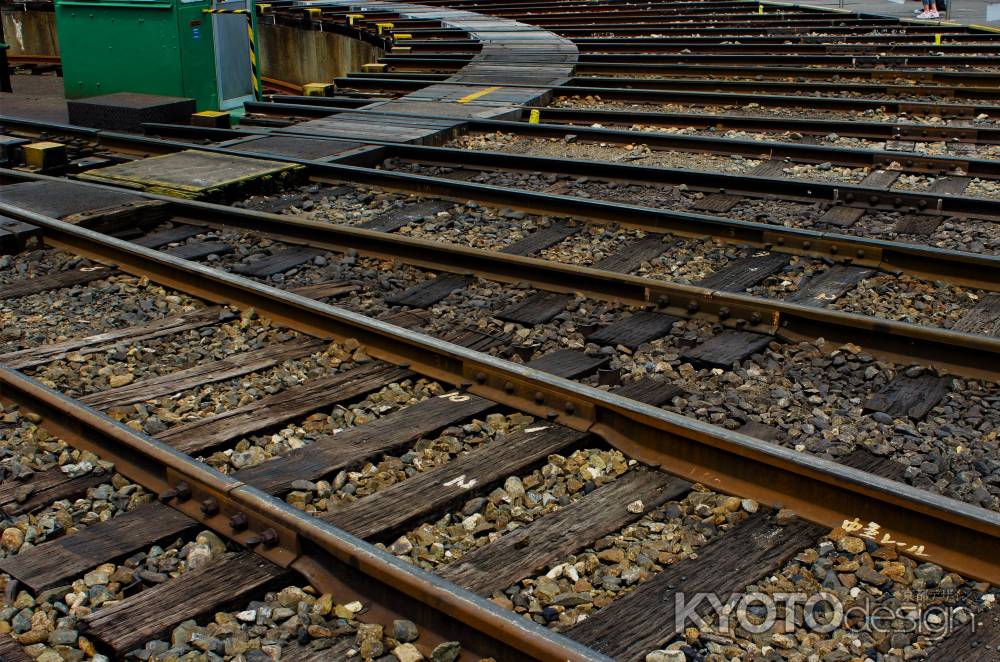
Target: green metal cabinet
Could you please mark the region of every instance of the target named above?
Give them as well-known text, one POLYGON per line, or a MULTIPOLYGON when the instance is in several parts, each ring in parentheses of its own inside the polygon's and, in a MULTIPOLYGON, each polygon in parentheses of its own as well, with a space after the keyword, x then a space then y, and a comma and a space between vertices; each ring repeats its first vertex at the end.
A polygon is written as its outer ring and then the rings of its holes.
POLYGON ((246 14, 204 14, 205 9, 251 9, 250 20, 255 21, 250 0, 230 0, 223 2, 208 0, 55 0, 56 18, 67 98, 80 98, 120 92, 130 92, 194 98, 199 110, 230 109, 253 97, 246 14))

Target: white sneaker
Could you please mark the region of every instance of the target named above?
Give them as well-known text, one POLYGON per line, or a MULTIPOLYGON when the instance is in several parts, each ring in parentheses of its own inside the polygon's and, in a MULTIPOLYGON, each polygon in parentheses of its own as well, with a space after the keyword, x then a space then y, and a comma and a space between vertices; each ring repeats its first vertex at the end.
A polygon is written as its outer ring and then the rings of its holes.
POLYGON ((916 18, 921 19, 935 19, 940 17, 939 12, 935 11, 925 11, 919 14, 918 14, 916 18))

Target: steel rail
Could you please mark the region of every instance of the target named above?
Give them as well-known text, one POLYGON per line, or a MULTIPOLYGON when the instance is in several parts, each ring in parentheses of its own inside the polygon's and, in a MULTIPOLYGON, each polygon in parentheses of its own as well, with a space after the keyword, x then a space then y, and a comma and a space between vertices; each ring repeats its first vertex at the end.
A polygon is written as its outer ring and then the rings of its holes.
MULTIPOLYGON (((2 204, 0 210, 41 227, 46 244, 114 266, 120 270, 212 302, 254 309, 277 323, 310 335, 338 340, 357 338, 373 358, 410 366, 414 371, 524 412, 598 435, 631 457, 719 491, 789 508, 810 521, 833 528, 856 517, 876 522, 895 539, 923 545, 927 559, 972 578, 1000 583, 1000 514, 986 510, 682 416, 368 318, 361 315, 95 233, 86 229, 2 204)), ((441 608, 449 605, 439 583, 433 590, 416 569, 396 566, 380 554, 364 547, 367 561, 387 572, 392 567, 394 585, 441 608)), ((224 482, 221 490, 267 505, 266 514, 284 514, 301 540, 320 530, 317 522, 281 503, 269 501, 249 487, 224 482)), ((333 548, 353 559, 350 552, 363 549, 330 528, 325 528, 326 538, 308 550, 333 548)), ((468 596, 463 604, 494 624, 508 626, 508 618, 498 624, 499 613, 468 596)), ((548 633, 545 642, 554 642, 555 635, 548 633)), ((12 381, 4 370, 5 386, 12 381)), ((212 474, 214 480, 233 480, 212 474)))
POLYGON ((652 53, 579 53, 579 63, 615 62, 656 63, 676 62, 689 63, 722 63, 749 64, 758 63, 762 66, 785 63, 799 65, 816 64, 820 65, 833 64, 856 66, 888 67, 894 65, 933 66, 997 67, 1000 63, 1000 57, 979 55, 967 56, 940 56, 896 55, 891 53, 869 54, 799 54, 795 55, 781 54, 763 54, 743 55, 738 53, 722 54, 678 53, 671 54, 652 53))
MULTIPOLYGON (((933 114, 946 118, 969 118, 984 114, 995 118, 1000 117, 1000 105, 987 105, 956 103, 902 101, 890 99, 869 99, 755 94, 747 93, 723 93, 693 91, 655 90, 574 86, 567 85, 553 88, 552 92, 556 97, 593 96, 612 100, 655 103, 682 103, 692 105, 743 105, 751 103, 769 107, 812 108, 835 110, 902 112, 933 114)), ((432 81, 409 78, 374 77, 339 77, 334 80, 338 88, 407 92, 422 89, 432 81)), ((463 82, 464 85, 495 86, 496 82, 463 82)), ((505 88, 532 87, 501 83, 505 88)))
MULTIPOLYGON (((617 142, 625 136, 617 134, 618 130, 588 126, 594 123, 634 126, 639 125, 684 128, 745 129, 781 132, 794 131, 819 135, 835 133, 839 135, 884 140, 904 140, 918 142, 951 141, 985 144, 1000 144, 1000 128, 971 125, 947 125, 858 121, 848 120, 658 112, 642 112, 572 108, 519 106, 523 113, 537 109, 553 131, 552 136, 564 136, 584 129, 602 142, 617 142), (575 126, 572 122, 586 122, 585 126, 575 126), (558 122, 565 122, 571 129, 559 126, 558 122)), ((335 97, 310 97, 287 95, 269 95, 266 100, 274 103, 276 111, 309 113, 311 117, 345 112, 343 99, 335 97)), ((469 123, 469 129, 489 131, 506 128, 519 134, 526 123, 522 121, 488 120, 472 119, 469 123)), ((446 119, 443 115, 408 113, 383 113, 371 107, 365 113, 446 119)), ((255 113, 266 113, 269 109, 267 103, 255 103, 252 107, 255 113)), ((543 127, 528 126, 525 131, 549 131, 543 127)), ((635 131, 619 130, 636 138, 635 131)), ((646 133, 642 133, 642 143, 647 145, 646 133)))
MULTIPOLYGON (((235 228, 262 233, 286 242, 342 252, 352 249, 369 256, 395 260, 418 267, 460 274, 470 274, 494 281, 511 283, 526 282, 539 289, 557 292, 576 292, 593 298, 641 307, 651 307, 682 318, 708 320, 726 327, 776 335, 790 341, 825 339, 832 344, 859 343, 875 356, 907 366, 914 362, 966 377, 1000 381, 1000 370, 993 368, 1000 353, 1000 339, 954 332, 927 326, 875 318, 863 315, 792 304, 776 299, 722 291, 562 263, 381 232, 162 196, 136 191, 137 196, 168 203, 174 220, 226 230, 235 228)), ((20 181, 58 181, 53 177, 25 174, 20 181)), ((84 183, 95 190, 114 190, 103 185, 84 183)))
MULTIPOLYGON (((297 159, 267 153, 237 152, 223 148, 153 139, 93 130, 77 130, 77 134, 101 139, 107 145, 134 152, 144 150, 165 153, 189 149, 293 163, 306 166, 313 181, 328 182, 350 181, 426 195, 434 195, 462 201, 473 200, 502 207, 561 217, 569 216, 696 237, 708 234, 728 243, 746 243, 791 254, 807 255, 857 264, 994 291, 1000 290, 1000 257, 973 254, 919 245, 890 242, 684 212, 657 209, 604 201, 468 182, 338 163, 297 159)), ((0 176, 17 178, 17 171, 0 170, 0 176)))
POLYGON ((335 595, 339 601, 361 600, 367 608, 362 620, 381 622, 387 629, 394 618, 410 618, 422 628, 420 645, 458 639, 463 645, 465 661, 494 656, 509 660, 531 659, 558 662, 574 659, 610 662, 606 657, 397 558, 278 499, 179 452, 152 437, 136 431, 0 363, 0 400, 15 404, 42 417, 42 425, 62 440, 114 463, 116 471, 158 495, 169 506, 274 563, 298 572, 318 591, 335 595), (238 532, 229 525, 230 518, 240 512, 248 519, 247 529, 238 532), (217 505, 216 515, 205 515, 200 505, 210 499, 217 505), (277 537, 270 546, 258 542, 268 530, 277 537), (166 497, 182 485, 186 486, 184 497, 166 497))
MULTIPOLYGON (((963 85, 891 83, 860 83, 776 81, 743 81, 712 78, 634 78, 618 77, 578 76, 571 79, 565 86, 641 90, 707 90, 713 92, 729 92, 779 94, 796 93, 853 93, 869 95, 938 96, 953 99, 985 101, 996 101, 1000 96, 996 87, 963 85)), ((373 72, 351 72, 344 77, 349 81, 357 79, 395 79, 439 82, 448 79, 452 74, 447 73, 373 72)))

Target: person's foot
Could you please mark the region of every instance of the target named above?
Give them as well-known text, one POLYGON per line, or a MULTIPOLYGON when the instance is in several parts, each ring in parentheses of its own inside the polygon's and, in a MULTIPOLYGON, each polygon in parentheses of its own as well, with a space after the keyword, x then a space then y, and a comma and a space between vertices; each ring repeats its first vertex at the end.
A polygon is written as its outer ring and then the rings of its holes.
POLYGON ((924 11, 917 15, 917 19, 935 19, 940 17, 939 12, 935 11, 924 11))

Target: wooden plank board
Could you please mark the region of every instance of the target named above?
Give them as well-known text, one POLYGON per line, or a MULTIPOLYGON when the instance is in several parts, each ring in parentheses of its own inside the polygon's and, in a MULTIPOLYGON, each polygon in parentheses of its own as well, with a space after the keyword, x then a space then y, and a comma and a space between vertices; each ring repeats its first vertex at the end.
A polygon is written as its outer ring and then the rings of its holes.
POLYGON ((642 344, 669 334, 673 325, 681 318, 649 311, 638 311, 632 315, 599 330, 588 337, 587 341, 599 344, 614 346, 621 345, 633 349, 642 344))
POLYGON ((321 299, 337 297, 354 292, 362 288, 359 284, 346 281, 326 281, 293 288, 288 290, 295 294, 309 298, 320 300, 321 299))
POLYGON ((611 360, 608 355, 590 356, 580 351, 569 349, 562 349, 550 353, 528 362, 526 365, 531 368, 569 379, 574 379, 591 374, 611 360))
POLYGON ((967 333, 972 333, 1000 338, 1000 294, 992 293, 982 296, 975 306, 970 310, 952 326, 952 330, 967 333))
POLYGON ((442 211, 449 211, 455 204, 450 202, 434 200, 430 200, 409 205, 389 211, 359 225, 363 229, 385 232, 393 232, 409 224, 420 222, 425 216, 433 216, 442 211))
POLYGON ((86 493, 87 489, 111 480, 110 474, 93 474, 72 478, 63 473, 58 466, 47 470, 38 472, 29 480, 10 480, 0 484, 0 505, 7 516, 15 516, 19 514, 33 512, 61 499, 75 498, 86 493))
POLYGON ((236 265, 232 268, 233 272, 247 276, 263 278, 279 273, 283 273, 293 268, 309 262, 315 257, 323 254, 323 250, 307 247, 295 246, 280 250, 264 258, 236 265))
POLYGON ((893 231, 900 234, 907 234, 927 236, 933 233, 944 220, 941 216, 926 214, 911 213, 903 216, 896 221, 893 228, 893 231))
POLYGON ((768 253, 763 255, 750 256, 733 261, 724 268, 697 283, 698 286, 725 292, 742 292, 756 285, 786 266, 789 261, 789 256, 781 253, 768 253))
POLYGON ((921 420, 939 402, 943 399, 949 388, 950 378, 925 374, 915 377, 909 377, 900 374, 866 401, 863 408, 866 413, 883 412, 895 418, 908 417, 914 420, 921 420))
POLYGON ((356 536, 372 541, 384 541, 399 535, 420 522, 428 520, 477 495, 485 494, 506 477, 523 473, 544 460, 551 454, 558 453, 583 441, 588 435, 562 426, 542 424, 490 442, 445 464, 414 476, 320 517, 330 523, 356 536))
POLYGON ((12 638, 11 634, 0 634, 0 662, 33 662, 33 658, 26 653, 21 645, 12 638))
POLYGON ((657 407, 670 403, 673 398, 684 393, 684 389, 666 380, 655 380, 651 378, 643 378, 641 380, 620 386, 611 391, 616 395, 634 400, 657 407))
POLYGON ((366 424, 318 439, 314 443, 252 468, 238 472, 235 476, 244 482, 269 493, 278 494, 289 490, 292 482, 297 479, 316 480, 336 471, 359 464, 373 456, 405 447, 423 437, 456 423, 484 413, 495 407, 494 403, 473 395, 460 395, 464 400, 453 400, 450 395, 436 397, 398 411, 366 424))
POLYGON ((415 329, 421 327, 428 322, 431 316, 430 311, 417 309, 419 310, 399 311, 384 313, 376 318, 384 322, 408 329, 415 329))
POLYGON ((817 219, 817 223, 846 228, 852 226, 866 213, 864 209, 837 205, 829 208, 817 219))
POLYGON ((691 208, 698 211, 705 211, 717 213, 724 213, 729 211, 744 199, 740 196, 731 194, 712 194, 704 197, 693 204, 691 208))
POLYGON ((650 234, 626 245, 617 252, 599 261, 593 266, 597 269, 619 273, 630 273, 638 268, 643 262, 647 262, 661 255, 667 249, 667 245, 663 243, 663 235, 657 234, 650 234))
POLYGON ((907 467, 893 460, 879 456, 864 448, 858 447, 849 454, 838 459, 839 463, 892 480, 902 481, 907 467))
POLYGON ((464 329, 445 335, 440 339, 480 352, 488 352, 492 349, 507 344, 508 340, 506 337, 493 335, 472 329, 464 329))
POLYGON ((743 331, 731 330, 726 330, 700 344, 685 351, 681 355, 681 360, 700 367, 728 369, 737 363, 762 350, 775 339, 771 336, 743 331))
MULTIPOLYGON (((615 659, 636 660, 674 638, 691 622, 676 623, 675 614, 677 606, 674 593, 693 587, 700 593, 714 593, 724 604, 733 593, 743 591, 747 585, 774 572, 802 548, 814 543, 826 530, 798 519, 784 527, 779 526, 763 513, 759 513, 698 551, 698 558, 685 560, 669 566, 634 590, 570 629, 567 634, 573 639, 615 659)), ((705 613, 710 605, 704 600, 700 613, 705 613)))
POLYGON ((428 308, 444 299, 453 292, 466 286, 469 281, 465 276, 442 274, 434 278, 429 278, 402 292, 388 297, 385 300, 388 305, 400 305, 418 308, 428 308))
POLYGON ((350 659, 348 652, 357 650, 356 637, 351 636, 342 638, 327 648, 314 649, 309 645, 300 644, 297 640, 292 640, 281 648, 281 662, 328 662, 332 660, 343 660, 350 659))
POLYGON ((212 254, 221 255, 230 253, 235 250, 232 245, 225 242, 194 242, 167 249, 165 252, 170 255, 181 259, 192 260, 199 260, 207 257, 212 254))
POLYGON ((573 300, 572 295, 566 295, 547 292, 538 292, 517 303, 510 305, 495 315, 498 319, 528 326, 549 322, 565 310, 566 306, 573 300))
POLYGON ((902 152, 915 152, 916 142, 908 140, 886 140, 884 149, 887 151, 902 152))
POLYGON ((361 398, 389 384, 414 376, 411 371, 380 363, 370 363, 345 372, 318 379, 314 379, 240 407, 176 426, 158 435, 158 439, 185 453, 191 454, 215 447, 243 436, 289 422, 315 411, 361 398))
POLYGON ((14 369, 23 369, 62 359, 69 353, 76 352, 82 355, 105 352, 119 344, 140 342, 205 326, 224 322, 232 319, 236 316, 222 307, 212 306, 190 312, 163 318, 145 324, 113 330, 107 332, 21 350, 0 355, 0 362, 14 369))
POLYGON ((83 396, 79 401, 92 407, 105 409, 116 406, 122 406, 156 398, 212 383, 222 381, 275 366, 286 360, 297 359, 322 350, 325 344, 322 340, 300 337, 281 344, 230 356, 221 360, 201 363, 186 369, 137 381, 127 385, 83 396))
POLYGON ((969 177, 953 176, 938 177, 930 186, 929 190, 935 193, 951 195, 963 195, 971 180, 969 177))
POLYGON ((860 186, 871 188, 878 188, 884 190, 888 190, 898 179, 902 173, 898 171, 877 170, 873 170, 860 182, 860 186))
POLYGON ((962 625, 956 624, 947 637, 929 648, 930 660, 945 662, 995 662, 1000 656, 1000 611, 995 607, 974 616, 974 628, 972 621, 962 625))
POLYGON ((104 279, 117 274, 116 270, 101 266, 95 266, 82 269, 69 270, 47 275, 15 281, 0 287, 0 300, 7 299, 16 299, 40 293, 87 283, 97 280, 104 279))
POLYGON ((195 570, 189 571, 176 578, 130 596, 82 617, 78 623, 80 629, 88 638, 112 650, 116 655, 121 656, 153 639, 169 639, 172 629, 187 619, 195 619, 244 604, 254 595, 265 591, 292 577, 290 572, 250 552, 241 552, 195 570))
POLYGON ((787 165, 782 159, 767 159, 761 161, 758 165, 749 170, 747 174, 751 176, 773 178, 781 178, 784 174, 783 170, 787 165))
POLYGON ((6 216, 0 215, 0 255, 7 254, 15 254, 24 250, 32 239, 36 241, 38 246, 41 247, 42 237, 42 232, 40 228, 6 216))
POLYGON ((545 570, 552 564, 639 519, 646 513, 687 492, 691 484, 658 471, 634 469, 557 512, 538 518, 533 522, 471 552, 439 571, 440 576, 480 595, 487 595, 506 588, 520 579, 545 570), (627 505, 641 500, 645 509, 638 513, 629 512, 627 505))
POLYGON ((180 242, 197 235, 206 232, 206 228, 185 224, 177 224, 170 228, 148 234, 142 237, 136 239, 132 242, 151 249, 158 249, 173 243, 180 242))
POLYGON ((823 307, 834 301, 859 283, 873 274, 873 270, 859 267, 836 265, 818 275, 814 276, 796 292, 789 296, 785 301, 810 306, 823 307))
POLYGON ((575 233, 579 228, 570 226, 564 222, 554 222, 547 227, 531 233, 501 250, 501 252, 516 255, 527 256, 532 255, 561 241, 575 233))
POLYGON ((164 505, 151 503, 108 520, 93 524, 73 534, 51 540, 21 552, 16 556, 0 560, 0 569, 19 580, 35 593, 67 584, 100 564, 123 558, 152 545, 175 538, 198 527, 198 522, 164 505))

